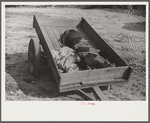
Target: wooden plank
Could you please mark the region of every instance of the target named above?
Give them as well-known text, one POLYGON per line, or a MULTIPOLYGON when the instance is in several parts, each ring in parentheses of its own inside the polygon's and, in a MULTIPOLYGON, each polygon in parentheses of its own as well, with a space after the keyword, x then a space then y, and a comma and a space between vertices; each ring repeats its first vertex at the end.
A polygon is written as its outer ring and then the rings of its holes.
POLYGON ((68 88, 74 88, 74 85, 72 84, 70 84, 65 86, 68 88))
POLYGON ((82 94, 85 99, 90 100, 95 100, 95 98, 90 95, 79 89, 77 90, 82 94))
POLYGON ((45 27, 40 25, 39 24, 36 18, 34 17, 33 23, 33 27, 34 27, 37 33, 41 43, 44 51, 48 60, 48 65, 52 71, 53 73, 53 75, 55 79, 57 85, 57 89, 59 92, 60 82, 60 77, 56 64, 54 62, 52 55, 50 51, 50 49, 54 49, 54 47, 50 39, 49 38, 49 37, 46 30, 45 31, 45 27))
POLYGON ((52 43, 55 48, 55 50, 56 50, 60 49, 60 45, 59 44, 56 36, 51 27, 45 26, 47 32, 49 36, 49 38, 50 38, 52 43))
POLYGON ((110 94, 110 86, 112 85, 108 85, 108 89, 107 96, 108 98, 110 94))
POLYGON ((39 25, 39 24, 36 18, 35 17, 34 15, 33 26, 35 29, 39 38, 41 44, 41 41, 46 41, 46 46, 47 44, 50 49, 54 49, 54 47, 50 40, 48 35, 46 31, 44 26, 39 25))
POLYGON ((41 41, 42 39, 41 43, 44 51, 46 55, 46 57, 48 61, 48 65, 52 72, 54 77, 57 84, 58 89, 57 87, 58 91, 59 90, 60 82, 60 77, 57 66, 56 65, 52 56, 51 51, 50 53, 50 48, 49 47, 51 46, 48 46, 47 42, 44 37, 45 36, 41 35, 41 41))
POLYGON ((93 87, 93 88, 97 95, 100 99, 100 100, 104 101, 108 100, 103 93, 98 86, 97 86, 93 87))
POLYGON ((86 78, 87 80, 87 73, 90 71, 85 70, 87 71, 80 71, 69 73, 67 73, 61 74, 61 85, 65 85, 70 84, 79 83, 85 80, 86 78))
POLYGON ((112 82, 110 83, 116 82, 115 79, 111 78, 107 79, 109 78, 100 80, 95 80, 91 81, 93 80, 89 81, 82 81, 83 85, 89 84, 93 85, 94 84, 103 83, 107 83, 112 82))
POLYGON ((51 26, 51 27, 56 26, 64 26, 62 27, 67 26, 71 26, 69 25, 74 26, 75 26, 81 21, 78 19, 67 19, 55 18, 49 17, 39 16, 35 16, 35 17, 38 21, 38 22, 40 25, 51 26))
MULTIPOLYGON (((41 31, 42 33, 40 34, 44 37, 43 38, 49 49, 55 49, 55 47, 51 41, 51 40, 44 26, 40 26, 41 31)), ((43 41, 42 39, 41 42, 43 41)))
MULTIPOLYGON (((113 71, 112 68, 107 68, 102 71, 104 69, 98 70, 92 70, 92 72, 86 71, 79 71, 71 73, 64 73, 60 75, 58 72, 58 70, 56 65, 54 62, 49 49, 53 49, 51 48, 52 46, 55 50, 54 45, 51 40, 48 33, 47 33, 46 29, 41 29, 43 28, 42 23, 47 27, 48 25, 53 26, 57 26, 57 31, 58 31, 60 35, 58 28, 63 28, 67 29, 71 27, 70 26, 68 22, 67 24, 65 20, 61 21, 61 19, 55 23, 54 19, 51 20, 50 17, 47 21, 47 19, 39 18, 37 21, 37 19, 35 16, 34 21, 34 26, 37 32, 45 52, 48 59, 48 63, 51 67, 53 73, 57 82, 58 86, 58 89, 60 86, 58 85, 76 84, 75 83, 90 81, 96 78, 96 79, 103 80, 107 78, 122 78, 126 79, 127 78, 125 77, 130 75, 127 69, 128 69, 128 66, 122 67, 113 68, 113 71), (61 24, 54 25, 57 23, 59 23, 57 22, 61 23, 61 24), (40 22, 38 21, 39 19, 43 20, 40 22), (43 22, 44 20, 46 22, 43 22), (126 72, 126 73, 124 72, 125 70, 126 72), (53 25, 52 23, 53 21, 53 25)), ((88 87, 91 87, 91 83, 88 83, 88 87)), ((72 90, 75 88, 70 88, 72 89, 65 89, 68 90, 72 90)), ((76 26, 72 24, 71 26, 75 27, 73 26, 76 26)), ((94 83, 92 86, 95 84, 97 84, 98 83, 94 83)), ((89 30, 88 28, 87 28, 86 26, 87 30, 89 30)), ((90 31, 87 33, 89 34, 90 31)), ((108 83, 108 82, 109 81, 105 82, 108 83)), ((55 38, 57 39, 56 36, 55 38)), ((85 84, 87 84, 86 82, 85 84)), ((82 88, 81 86, 80 88, 82 88)), ((63 91, 65 91, 64 89, 63 91)), ((90 38, 91 40, 91 37, 90 38)))
MULTIPOLYGON (((65 31, 66 31, 65 27, 56 27, 60 35, 60 38, 61 36, 61 34, 62 36, 65 31)), ((57 41, 60 43, 60 46, 64 46, 59 42, 61 42, 61 38, 57 41)))
POLYGON ((63 86, 59 86, 61 87, 58 89, 62 90, 67 89, 63 86))
MULTIPOLYGON (((122 78, 124 74, 124 70, 125 72, 127 68, 128 70, 128 66, 125 66, 123 67, 110 68, 100 69, 88 70, 80 71, 69 73, 67 73, 61 74, 61 85, 64 85, 77 83, 82 82, 86 82, 101 80, 111 79, 118 78, 122 78)), ((99 81, 102 82, 104 81, 99 81)))
POLYGON ((79 87, 83 86, 82 83, 76 83, 75 82, 74 87, 79 87))
POLYGON ((77 29, 82 33, 85 33, 82 35, 86 35, 86 38, 87 36, 90 40, 92 44, 93 42, 96 47, 97 45, 97 49, 98 47, 102 53, 109 58, 110 61, 116 63, 117 66, 127 66, 126 64, 112 48, 101 38, 91 26, 87 23, 85 19, 81 19, 83 20, 77 25, 77 29))
MULTIPOLYGON (((117 85, 119 83, 124 83, 128 82, 128 81, 124 79, 120 79, 120 81, 111 82, 103 83, 97 83, 91 84, 81 85, 80 83, 80 86, 76 86, 73 88, 66 88, 65 84, 64 86, 63 84, 63 88, 62 88, 58 91, 62 92, 71 91, 81 89, 90 88, 96 86, 104 86, 113 85, 117 85)), ((78 84, 79 84, 79 83, 78 82, 78 84)), ((61 87, 61 86, 60 85, 60 87, 61 87)))
POLYGON ((72 86, 65 85, 61 85, 60 88, 60 90, 65 90, 75 88, 82 87, 83 85, 79 83, 75 83, 77 84, 72 84, 72 86))
POLYGON ((57 42, 60 38, 60 34, 58 30, 57 31, 57 27, 51 27, 52 30, 57 40, 57 42))

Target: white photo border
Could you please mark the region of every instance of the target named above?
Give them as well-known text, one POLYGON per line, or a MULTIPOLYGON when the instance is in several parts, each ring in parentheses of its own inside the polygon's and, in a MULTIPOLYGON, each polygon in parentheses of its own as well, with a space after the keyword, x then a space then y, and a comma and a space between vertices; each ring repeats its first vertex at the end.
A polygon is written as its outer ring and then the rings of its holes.
MULTIPOLYGON (((2 76, 1 79, 1 88, 2 97, 1 100, 1 110, 2 108, 1 115, 1 120, 4 121, 148 121, 148 100, 149 92, 148 94, 149 89, 148 72, 148 66, 149 66, 148 62, 149 56, 148 58, 149 34, 149 28, 148 30, 149 25, 148 21, 149 17, 149 6, 148 2, 2 2, 1 5, 1 13, 2 17, 1 26, 2 37, 1 44, 2 42, 1 49, 2 54, 1 71, 2 76), (66 4, 80 5, 78 4, 87 5, 93 5, 97 4, 104 5, 124 5, 130 4, 132 5, 136 4, 137 5, 146 5, 146 101, 109 101, 105 102, 105 101, 101 102, 95 101, 94 100, 95 106, 85 105, 80 105, 80 103, 85 101, 5 101, 5 5, 68 5, 66 4)), ((90 102, 91 101, 86 101, 86 103, 90 102)))

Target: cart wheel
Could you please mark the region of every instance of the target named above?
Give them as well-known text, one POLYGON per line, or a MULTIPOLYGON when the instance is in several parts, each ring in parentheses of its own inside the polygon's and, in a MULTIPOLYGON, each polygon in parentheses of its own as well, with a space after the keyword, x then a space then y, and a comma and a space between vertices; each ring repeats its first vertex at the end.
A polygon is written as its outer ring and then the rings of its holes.
POLYGON ((38 40, 34 39, 35 40, 31 39, 29 43, 28 52, 28 58, 29 64, 30 72, 34 77, 38 76, 40 72, 40 68, 41 56, 41 48, 38 40))

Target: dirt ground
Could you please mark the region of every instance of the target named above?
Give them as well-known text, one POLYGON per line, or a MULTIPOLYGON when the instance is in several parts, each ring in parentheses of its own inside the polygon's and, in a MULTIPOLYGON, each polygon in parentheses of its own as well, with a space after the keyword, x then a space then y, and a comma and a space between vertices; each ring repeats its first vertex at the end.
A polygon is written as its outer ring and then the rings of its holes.
MULTIPOLYGON (((59 18, 85 18, 101 37, 118 53, 133 70, 130 78, 129 83, 111 86, 110 94, 108 96, 109 100, 145 100, 146 96, 145 94, 146 88, 145 90, 146 83, 145 56, 146 52, 145 47, 146 40, 145 39, 145 17, 141 16, 138 11, 135 11, 134 15, 128 16, 127 11, 118 12, 110 10, 94 9, 89 9, 63 8, 53 8, 49 7, 45 8, 19 7, 13 7, 11 8, 6 8, 5 14, 5 27, 6 33, 5 37, 6 59, 6 76, 5 99, 9 101, 13 100, 16 101, 26 100, 27 101, 33 101, 56 100, 86 100, 79 94, 75 92, 77 91, 68 92, 57 95, 56 90, 56 86, 51 71, 47 70, 46 66, 43 65, 41 69, 42 72, 38 78, 34 78, 30 75, 29 71, 28 62, 28 54, 27 56, 28 48, 28 44, 31 38, 38 37, 33 27, 33 15, 39 15, 59 18)), ((84 91, 90 94, 95 95, 92 90, 88 89, 84 91)), ((103 87, 102 89, 105 95, 107 93, 107 89, 103 87)))

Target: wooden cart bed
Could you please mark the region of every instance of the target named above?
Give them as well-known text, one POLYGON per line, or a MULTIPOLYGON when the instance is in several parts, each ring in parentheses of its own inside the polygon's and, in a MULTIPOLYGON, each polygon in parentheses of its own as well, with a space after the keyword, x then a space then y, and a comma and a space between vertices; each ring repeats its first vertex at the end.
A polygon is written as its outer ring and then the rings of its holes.
POLYGON ((48 60, 48 65, 51 70, 52 70, 57 86, 58 92, 62 92, 67 91, 80 89, 92 87, 97 87, 103 85, 109 85, 118 83, 123 82, 127 82, 130 76, 131 72, 131 68, 125 63, 123 59, 121 59, 117 53, 104 41, 88 23, 84 18, 79 19, 81 20, 67 19, 63 19, 47 17, 38 16, 34 16, 33 22, 33 26, 35 29, 38 35, 41 44, 48 60), (73 29, 77 30, 82 34, 85 39, 88 39, 89 43, 94 47, 98 49, 105 55, 106 55, 110 62, 115 63, 117 67, 109 68, 104 68, 100 69, 88 70, 79 71, 71 73, 59 73, 56 64, 55 64, 51 54, 50 49, 54 49, 56 50, 60 48, 60 46, 58 40, 60 39, 60 35, 64 33, 64 31, 68 30, 69 29, 73 29))

